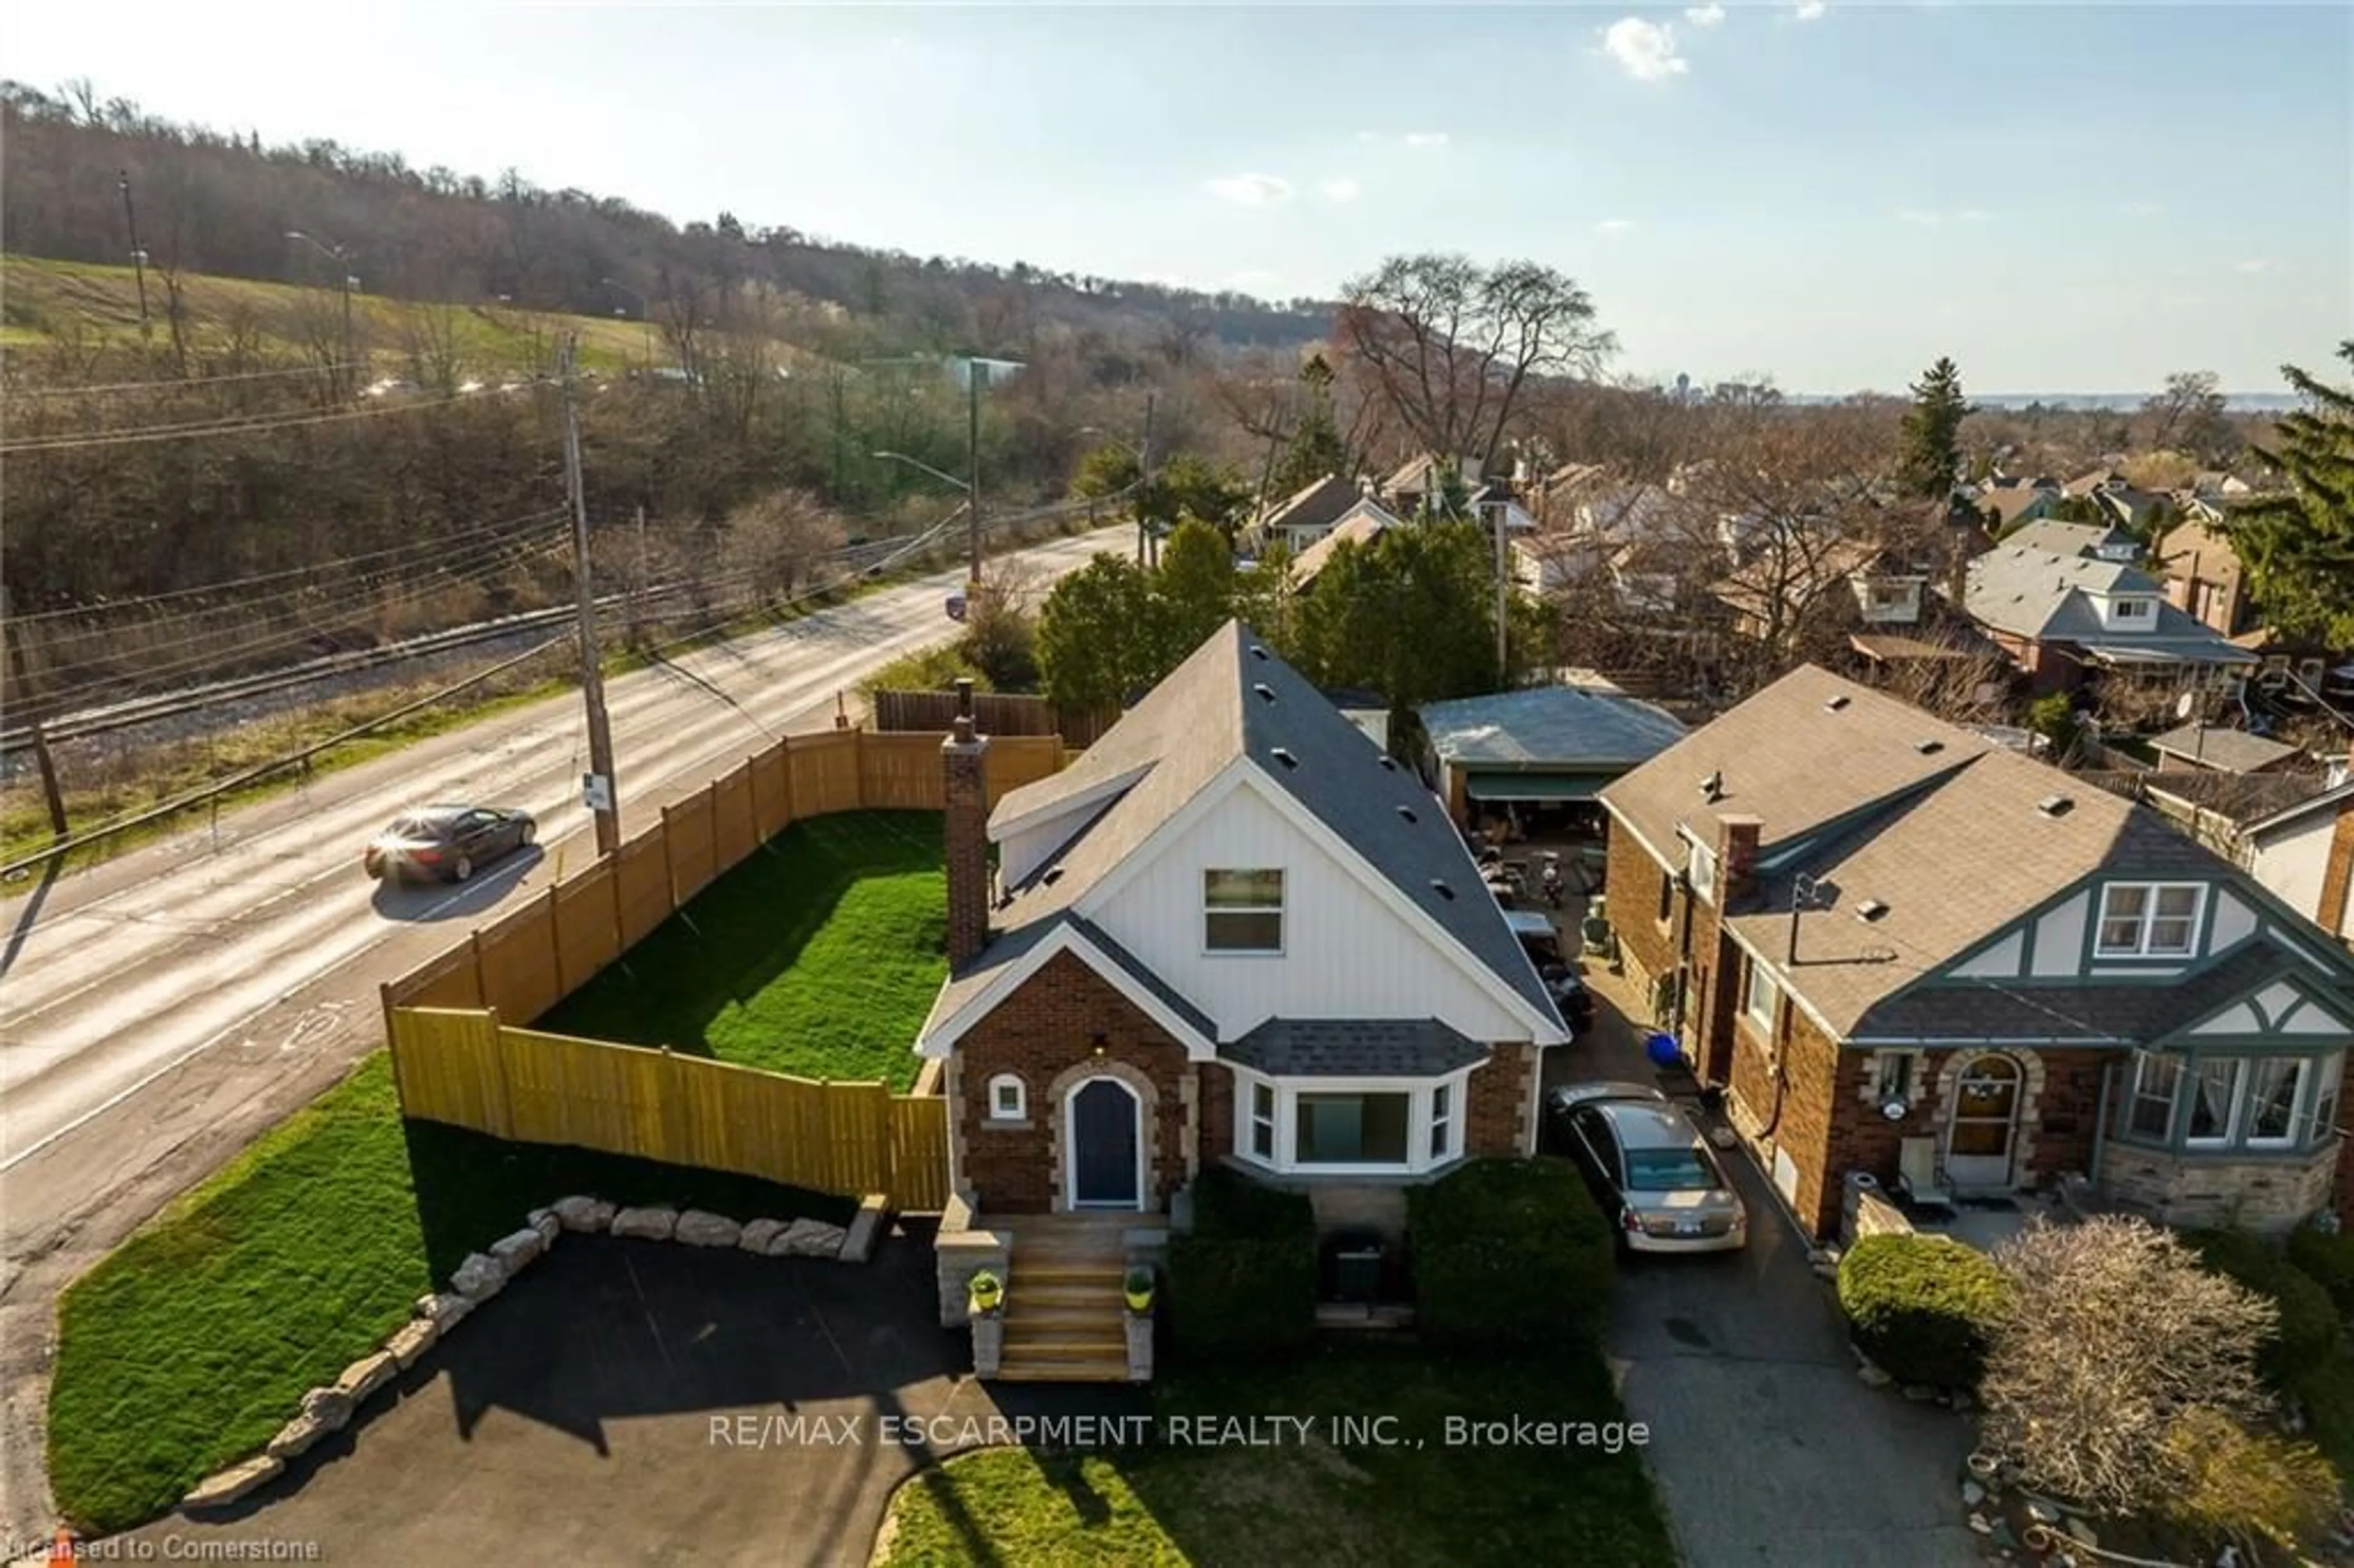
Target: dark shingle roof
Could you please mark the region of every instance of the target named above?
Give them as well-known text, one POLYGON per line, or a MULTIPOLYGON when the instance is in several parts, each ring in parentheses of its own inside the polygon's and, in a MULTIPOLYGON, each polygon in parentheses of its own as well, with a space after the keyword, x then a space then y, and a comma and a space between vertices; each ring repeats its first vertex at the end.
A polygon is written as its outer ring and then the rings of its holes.
POLYGON ((1975 1038, 2152 1044, 2282 974, 2312 975, 2309 968, 2269 940, 2259 938, 2179 982, 2070 986, 2026 986, 1991 982, 1925 984, 1870 1008, 1851 1033, 1864 1039, 1975 1038))
POLYGON ((1487 1058, 1488 1049, 1437 1020, 1269 1020, 1220 1050, 1221 1057, 1257 1071, 1279 1076, 1436 1076, 1462 1070, 1487 1058))
POLYGON ((1355 482, 1330 473, 1308 484, 1275 506, 1261 521, 1261 528, 1271 529, 1328 526, 1357 502, 1362 493, 1355 482))

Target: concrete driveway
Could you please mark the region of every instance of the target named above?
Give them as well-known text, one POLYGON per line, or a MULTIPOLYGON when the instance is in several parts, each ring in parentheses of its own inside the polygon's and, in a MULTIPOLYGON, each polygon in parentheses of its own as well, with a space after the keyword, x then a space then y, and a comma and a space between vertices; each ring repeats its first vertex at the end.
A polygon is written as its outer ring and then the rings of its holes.
POLYGON ((928 1245, 895 1236, 867 1266, 575 1235, 472 1317, 357 1421, 225 1515, 163 1519, 132 1534, 160 1561, 237 1542, 317 1542, 317 1560, 335 1563, 761 1564, 761 1568, 843 1568, 865 1563, 893 1487, 922 1466, 988 1436, 992 1416, 1138 1412, 1141 1396, 1119 1387, 991 1392, 970 1379, 963 1337, 938 1328, 928 1245))
MULTIPOLYGON (((1831 1286, 1812 1273, 1806 1246, 1751 1161, 1735 1153, 1726 1162, 1753 1217, 1746 1250, 1726 1256, 1632 1260, 1619 1270, 1607 1351, 1630 1416, 1650 1427, 1649 1461, 1689 1568, 1817 1568, 1823 1563, 1901 1563, 1908 1568, 1972 1568, 1983 1560, 1959 1499, 1960 1471, 1974 1437, 1967 1419, 1936 1405, 1914 1404, 1859 1381, 1831 1286)), ((1548 1061, 1548 1082, 1602 1077, 1654 1081, 1626 1014, 1633 994, 1590 960, 1585 974, 1601 1004, 1590 1035, 1548 1061)))

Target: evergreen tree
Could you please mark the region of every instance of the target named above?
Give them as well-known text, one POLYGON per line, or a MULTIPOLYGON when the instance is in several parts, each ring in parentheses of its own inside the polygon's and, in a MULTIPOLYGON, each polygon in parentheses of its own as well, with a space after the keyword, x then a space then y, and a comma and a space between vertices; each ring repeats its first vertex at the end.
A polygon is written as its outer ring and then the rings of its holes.
POLYGON ((1153 584, 1167 661, 1172 668, 1235 613, 1236 575, 1229 542, 1216 528, 1199 519, 1188 517, 1176 527, 1163 548, 1153 584))
POLYGON ((1964 397, 1958 370, 1949 357, 1941 357, 1911 389, 1914 399, 1903 422, 1903 447, 1899 472, 1906 492, 1927 500, 1944 499, 1953 491, 1960 461, 1959 435, 1962 423, 1972 410, 1964 397))
MULTIPOLYGON (((2286 632, 2319 636, 2338 646, 2354 641, 2354 390, 2334 387, 2293 365, 2281 367, 2284 377, 2308 405, 2277 421, 2273 448, 2257 450, 2261 458, 2286 475, 2291 488, 2244 502, 2228 511, 2221 527, 2240 556, 2268 622, 2286 632)), ((2337 355, 2354 368, 2354 339, 2339 344, 2337 355)))
POLYGON ((1321 354, 1311 355, 1298 376, 1306 393, 1307 408, 1274 471, 1270 489, 1275 496, 1288 496, 1330 474, 1346 477, 1352 466, 1333 414, 1332 391, 1334 374, 1321 354))
POLYGON ((1057 705, 1077 710, 1117 708, 1160 680, 1175 662, 1167 657, 1153 584, 1146 570, 1123 556, 1098 554, 1079 570, 1063 578, 1047 596, 1038 619, 1034 653, 1044 691, 1057 705))

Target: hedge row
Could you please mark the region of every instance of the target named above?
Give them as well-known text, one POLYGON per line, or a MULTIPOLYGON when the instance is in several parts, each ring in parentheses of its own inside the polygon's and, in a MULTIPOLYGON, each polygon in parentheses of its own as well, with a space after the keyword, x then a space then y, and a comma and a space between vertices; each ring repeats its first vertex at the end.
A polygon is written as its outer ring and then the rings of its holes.
MULTIPOLYGON (((2198 1252, 2205 1266, 2273 1302, 2278 1310, 2278 1326, 2259 1361, 2259 1370, 2274 1387, 2289 1387, 2301 1372, 2335 1353, 2340 1334, 2339 1309, 2327 1290, 2281 1249, 2258 1237, 2238 1231, 2187 1232, 2183 1239, 2198 1252)), ((2308 1243, 2304 1249, 2309 1254, 2317 1250, 2308 1243)))
POLYGON ((1275 1353, 1304 1344, 1313 1333, 1318 1281, 1315 1224, 1310 1202, 1302 1194, 1268 1187, 1230 1170, 1204 1171, 1191 1186, 1194 1228, 1172 1237, 1168 1264, 1169 1330, 1180 1350, 1246 1356, 1275 1353))

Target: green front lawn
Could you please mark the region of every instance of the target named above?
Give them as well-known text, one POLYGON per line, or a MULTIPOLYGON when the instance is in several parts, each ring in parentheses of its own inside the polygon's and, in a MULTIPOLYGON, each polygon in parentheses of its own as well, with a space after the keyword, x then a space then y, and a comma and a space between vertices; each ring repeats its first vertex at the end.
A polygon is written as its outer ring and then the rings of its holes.
POLYGON ((946 895, 939 815, 931 812, 866 811, 803 820, 715 882, 631 952, 541 1019, 535 1028, 581 1037, 672 1048, 776 1072, 841 1080, 879 1080, 904 1090, 918 1069, 911 1044, 947 974, 944 948, 946 895))
POLYGON ((1169 1376, 1155 1390, 1156 1429, 1200 1417, 1311 1416, 1319 1436, 1261 1446, 1188 1446, 1166 1443, 1076 1455, 998 1448, 958 1457, 909 1481, 893 1500, 885 1563, 890 1568, 1006 1563, 1030 1565, 1234 1564, 1309 1562, 1373 1565, 1578 1563, 1583 1568, 1666 1568, 1677 1559, 1639 1453, 1546 1441, 1450 1444, 1447 1419, 1609 1424, 1623 1417, 1598 1353, 1585 1347, 1555 1358, 1469 1361, 1405 1347, 1326 1347, 1278 1370, 1245 1367, 1169 1376), (1370 1441, 1333 1441, 1336 1417, 1394 1418, 1370 1441))
POLYGON ((572 1192, 592 1192, 622 1202, 691 1204, 741 1218, 812 1214, 840 1223, 853 1207, 847 1202, 749 1180, 554 1146, 520 1145, 399 1117, 388 1057, 381 1054, 165 1212, 65 1293, 48 1425, 52 1487, 61 1510, 87 1531, 119 1531, 166 1510, 204 1474, 256 1450, 291 1416, 301 1396, 376 1347, 465 1255, 519 1227, 526 1212, 572 1192))

